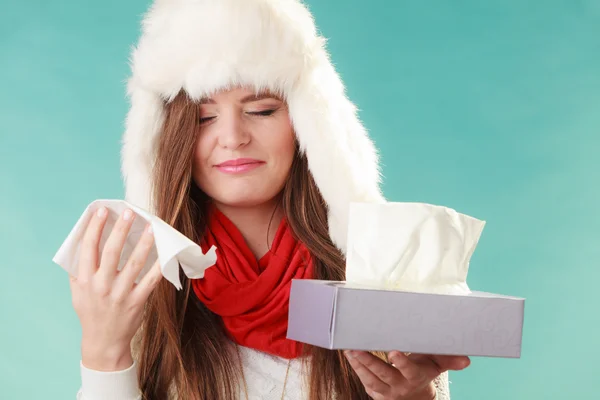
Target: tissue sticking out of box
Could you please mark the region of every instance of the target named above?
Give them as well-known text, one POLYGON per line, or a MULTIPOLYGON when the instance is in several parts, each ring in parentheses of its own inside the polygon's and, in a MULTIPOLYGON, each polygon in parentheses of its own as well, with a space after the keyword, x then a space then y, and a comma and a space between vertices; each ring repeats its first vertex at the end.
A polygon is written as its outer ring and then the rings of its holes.
POLYGON ((466 282, 470 259, 481 235, 485 222, 457 212, 449 208, 421 203, 397 203, 391 202, 382 204, 364 203, 352 203, 350 207, 346 272, 346 282, 363 286, 428 293, 457 294, 469 294, 470 290, 466 282))
POLYGON ((108 210, 108 215, 99 246, 101 252, 119 216, 126 208, 130 208, 136 215, 123 248, 118 268, 119 271, 124 267, 143 232, 146 224, 151 224, 154 233, 155 245, 137 279, 136 283, 148 272, 157 259, 161 267, 162 275, 178 289, 182 288, 179 273, 179 265, 189 279, 203 278, 205 270, 216 263, 216 250, 214 246, 204 254, 200 246, 156 216, 123 200, 107 200, 99 199, 89 204, 55 255, 53 261, 73 276, 77 277, 78 264, 81 241, 89 220, 98 209, 103 206, 108 210))

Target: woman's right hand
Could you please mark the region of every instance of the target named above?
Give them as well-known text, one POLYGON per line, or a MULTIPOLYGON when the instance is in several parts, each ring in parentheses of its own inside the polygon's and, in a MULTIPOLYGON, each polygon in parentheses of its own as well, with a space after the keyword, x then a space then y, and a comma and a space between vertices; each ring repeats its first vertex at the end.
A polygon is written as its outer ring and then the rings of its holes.
POLYGON ((107 210, 103 206, 93 215, 86 229, 81 245, 77 278, 71 277, 70 282, 73 306, 79 318, 82 329, 82 337, 81 348, 83 365, 87 368, 102 371, 114 371, 126 369, 133 364, 130 344, 141 323, 145 304, 148 297, 162 277, 160 266, 157 261, 137 285, 135 280, 141 271, 154 244, 154 237, 149 225, 145 230, 126 264, 121 271, 117 271, 122 250, 135 215, 129 208, 120 216, 104 246, 101 257, 99 253, 99 245, 108 214, 107 210))

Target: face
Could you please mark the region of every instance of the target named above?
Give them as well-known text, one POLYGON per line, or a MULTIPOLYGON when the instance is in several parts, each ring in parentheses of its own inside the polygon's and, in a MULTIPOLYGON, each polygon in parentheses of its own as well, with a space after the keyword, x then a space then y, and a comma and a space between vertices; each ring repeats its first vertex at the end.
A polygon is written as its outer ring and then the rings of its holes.
POLYGON ((256 95, 254 91, 241 88, 216 93, 209 99, 204 99, 200 107, 200 131, 197 139, 193 162, 193 177, 197 185, 217 204, 233 207, 249 207, 261 205, 275 200, 283 188, 289 173, 295 152, 294 134, 286 105, 282 100, 268 93, 256 95))

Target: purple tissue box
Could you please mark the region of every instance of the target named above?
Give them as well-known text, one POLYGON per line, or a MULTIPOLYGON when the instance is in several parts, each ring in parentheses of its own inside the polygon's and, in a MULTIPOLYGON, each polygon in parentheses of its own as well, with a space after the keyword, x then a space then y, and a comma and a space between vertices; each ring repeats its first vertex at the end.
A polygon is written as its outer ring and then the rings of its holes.
POLYGON ((291 288, 287 338, 329 349, 350 349, 372 351, 387 351, 396 350, 416 353, 519 358, 521 354, 522 335, 525 299, 475 291, 467 295, 430 294, 392 290, 364 288, 343 282, 316 280, 293 280, 291 288))

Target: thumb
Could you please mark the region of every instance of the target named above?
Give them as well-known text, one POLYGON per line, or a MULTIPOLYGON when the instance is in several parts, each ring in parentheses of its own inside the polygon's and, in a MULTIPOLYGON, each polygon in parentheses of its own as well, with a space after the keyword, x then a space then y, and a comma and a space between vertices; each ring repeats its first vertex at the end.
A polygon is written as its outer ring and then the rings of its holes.
POLYGON ((432 355, 431 357, 434 362, 438 365, 439 369, 443 372, 449 370, 460 370, 464 369, 469 366, 471 362, 469 357, 465 356, 460 356, 438 355, 432 355))

